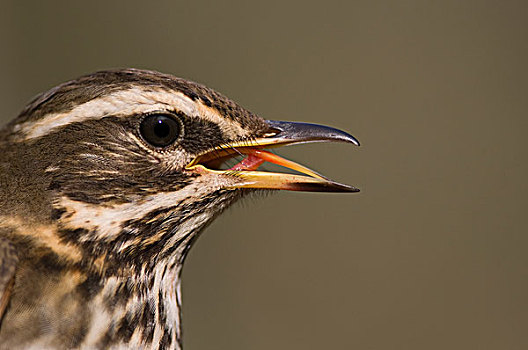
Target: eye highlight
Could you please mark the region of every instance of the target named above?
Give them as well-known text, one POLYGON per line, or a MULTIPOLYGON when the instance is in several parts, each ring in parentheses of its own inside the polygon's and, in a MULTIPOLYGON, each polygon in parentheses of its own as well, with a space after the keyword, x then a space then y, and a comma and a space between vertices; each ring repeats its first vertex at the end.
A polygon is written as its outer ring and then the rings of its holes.
POLYGON ((181 135, 182 131, 182 125, 181 121, 171 114, 150 114, 143 118, 140 125, 139 130, 142 138, 148 143, 155 147, 166 147, 177 141, 181 135))

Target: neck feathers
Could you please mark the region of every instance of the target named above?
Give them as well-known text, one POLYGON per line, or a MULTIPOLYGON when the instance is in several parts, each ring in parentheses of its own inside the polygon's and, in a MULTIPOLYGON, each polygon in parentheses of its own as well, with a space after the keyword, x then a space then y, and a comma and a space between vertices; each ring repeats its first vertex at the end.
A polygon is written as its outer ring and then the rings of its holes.
POLYGON ((82 345, 86 347, 111 348, 132 348, 181 349, 181 324, 180 309, 181 303, 180 282, 181 264, 174 258, 160 262, 151 272, 143 271, 136 275, 119 277, 115 276, 106 278, 103 287, 88 305, 92 312, 92 316, 85 339, 82 345))

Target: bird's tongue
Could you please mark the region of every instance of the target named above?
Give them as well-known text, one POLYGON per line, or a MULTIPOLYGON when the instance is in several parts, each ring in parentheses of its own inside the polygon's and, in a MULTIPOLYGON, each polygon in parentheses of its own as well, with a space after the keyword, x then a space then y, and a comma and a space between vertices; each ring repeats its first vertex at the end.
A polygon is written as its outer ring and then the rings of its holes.
POLYGON ((283 158, 277 155, 270 152, 258 149, 248 149, 250 148, 242 150, 248 156, 228 170, 241 171, 251 171, 255 170, 266 161, 275 164, 300 172, 304 174, 318 178, 324 178, 323 176, 304 166, 289 160, 283 158))
POLYGON ((249 154, 248 156, 228 170, 242 171, 247 170, 257 170, 257 168, 265 162, 265 160, 253 154, 249 154))

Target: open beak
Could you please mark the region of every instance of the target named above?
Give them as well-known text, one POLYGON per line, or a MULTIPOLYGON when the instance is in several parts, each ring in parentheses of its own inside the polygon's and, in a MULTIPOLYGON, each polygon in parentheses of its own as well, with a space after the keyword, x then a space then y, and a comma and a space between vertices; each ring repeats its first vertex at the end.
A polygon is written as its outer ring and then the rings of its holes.
POLYGON ((359 146, 359 142, 351 135, 343 131, 327 126, 305 123, 267 120, 270 130, 258 138, 225 144, 197 157, 186 168, 197 173, 210 173, 235 177, 239 180, 233 185, 227 188, 244 188, 267 189, 320 192, 359 192, 358 188, 333 181, 300 164, 283 158, 263 149, 293 144, 315 142, 346 142, 359 146), (266 162, 276 164, 295 171, 304 175, 260 171, 257 171, 258 167, 266 162), (223 170, 218 169, 224 161, 232 159, 237 156, 244 156, 242 160, 230 168, 223 170))

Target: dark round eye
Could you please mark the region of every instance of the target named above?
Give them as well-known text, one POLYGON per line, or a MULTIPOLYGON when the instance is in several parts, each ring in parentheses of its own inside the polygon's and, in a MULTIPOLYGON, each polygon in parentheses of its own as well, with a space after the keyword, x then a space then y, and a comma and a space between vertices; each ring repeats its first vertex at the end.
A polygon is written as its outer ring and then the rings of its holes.
POLYGON ((171 115, 161 114, 153 114, 145 117, 140 124, 140 133, 144 140, 155 147, 165 147, 170 145, 176 141, 180 137, 181 129, 181 122, 171 115))

